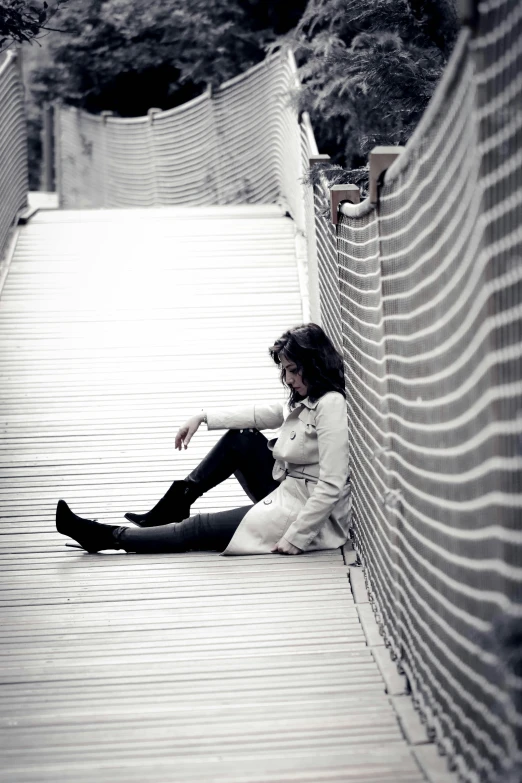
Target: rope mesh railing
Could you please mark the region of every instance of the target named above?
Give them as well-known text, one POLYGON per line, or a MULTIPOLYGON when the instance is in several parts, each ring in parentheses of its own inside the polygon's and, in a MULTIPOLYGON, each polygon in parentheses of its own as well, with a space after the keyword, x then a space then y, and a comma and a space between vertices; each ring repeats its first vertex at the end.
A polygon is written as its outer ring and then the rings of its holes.
POLYGON ((336 348, 341 352, 343 347, 340 313, 338 260, 336 249, 336 233, 329 216, 330 212, 330 206, 328 188, 326 182, 321 177, 319 183, 314 186, 315 230, 321 324, 330 337, 336 348))
POLYGON ((505 667, 497 637, 507 637, 512 622, 522 617, 522 452, 521 218, 522 12, 518 0, 483 0, 477 30, 463 32, 439 89, 407 148, 387 174, 377 207, 366 202, 341 213, 336 233, 329 219, 328 189, 324 182, 303 188, 303 175, 317 150, 307 118, 300 123, 287 97, 297 81, 293 59, 278 55, 182 107, 133 119, 91 115, 65 106, 56 111, 57 176, 61 205, 68 208, 284 202, 307 241, 310 288, 318 284, 321 323, 344 354, 351 433, 355 539, 386 642, 408 676, 417 706, 439 744, 467 782, 519 783, 513 768, 521 761, 522 714, 520 676, 505 667))
POLYGON ((17 56, 9 51, 0 67, 0 233, 0 257, 5 246, 10 229, 17 215, 27 204, 28 181, 26 126, 23 90, 17 56))
POLYGON ((105 115, 95 116, 71 107, 58 106, 55 115, 56 167, 61 206, 68 208, 251 203, 284 202, 300 230, 304 231, 300 130, 296 111, 291 105, 289 96, 297 78, 293 57, 279 54, 271 57, 240 76, 182 106, 162 112, 152 110, 147 117, 127 119, 105 115))
POLYGON ((351 423, 354 532, 376 610, 387 644, 407 675, 415 701, 432 734, 465 781, 520 782, 522 765, 522 680, 509 654, 520 656, 522 612, 522 262, 522 5, 515 0, 490 0, 479 5, 480 17, 474 33, 464 30, 436 95, 406 149, 388 171, 377 205, 342 208, 337 231, 336 281, 331 257, 333 244, 321 218, 317 230, 323 322, 336 343, 341 330, 346 367, 349 419, 351 423), (342 315, 336 320, 337 295, 342 315))
POLYGON ((300 140, 299 147, 301 155, 301 170, 303 178, 302 196, 303 212, 303 224, 306 243, 306 251, 307 257, 306 262, 307 276, 306 287, 309 299, 309 309, 310 319, 314 322, 320 322, 320 305, 319 292, 315 219, 314 189, 308 181, 308 175, 311 157, 319 154, 310 118, 307 112, 303 112, 300 127, 300 140))

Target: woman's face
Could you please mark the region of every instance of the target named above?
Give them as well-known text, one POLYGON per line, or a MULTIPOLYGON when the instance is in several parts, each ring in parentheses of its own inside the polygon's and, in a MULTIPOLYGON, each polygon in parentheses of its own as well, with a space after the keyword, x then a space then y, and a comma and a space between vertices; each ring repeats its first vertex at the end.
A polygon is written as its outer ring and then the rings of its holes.
POLYGON ((280 357, 281 363, 284 370, 285 376, 284 374, 286 384, 297 391, 302 397, 306 397, 308 391, 306 383, 303 380, 301 371, 298 371, 296 364, 281 353, 280 357))

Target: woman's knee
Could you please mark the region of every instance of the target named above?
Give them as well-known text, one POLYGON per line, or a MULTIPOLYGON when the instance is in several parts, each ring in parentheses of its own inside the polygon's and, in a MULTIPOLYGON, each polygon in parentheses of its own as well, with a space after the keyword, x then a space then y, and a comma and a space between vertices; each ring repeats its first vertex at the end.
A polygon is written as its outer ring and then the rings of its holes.
POLYGON ((260 431, 254 428, 245 428, 241 429, 234 429, 228 430, 224 437, 227 441, 229 446, 238 452, 245 453, 250 453, 253 449, 266 444, 266 440, 260 431))

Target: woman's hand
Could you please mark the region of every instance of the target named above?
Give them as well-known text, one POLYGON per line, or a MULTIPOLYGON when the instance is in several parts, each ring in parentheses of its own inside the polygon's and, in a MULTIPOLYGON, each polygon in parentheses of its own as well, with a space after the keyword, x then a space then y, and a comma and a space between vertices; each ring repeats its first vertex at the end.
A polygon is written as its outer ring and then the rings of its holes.
POLYGON ((175 438, 175 448, 180 451, 182 447, 186 450, 191 439, 194 434, 198 429, 204 418, 204 414, 196 414, 189 419, 178 431, 175 438))
POLYGON ((300 549, 289 542, 283 537, 279 541, 276 545, 271 551, 275 553, 290 555, 297 555, 302 554, 303 550, 300 549))

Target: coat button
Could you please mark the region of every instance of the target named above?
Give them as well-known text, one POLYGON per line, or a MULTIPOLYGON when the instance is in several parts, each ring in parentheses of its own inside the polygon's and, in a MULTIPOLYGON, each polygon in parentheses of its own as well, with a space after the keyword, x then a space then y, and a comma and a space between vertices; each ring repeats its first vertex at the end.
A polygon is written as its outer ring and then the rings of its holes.
POLYGON ((265 505, 270 505, 272 503, 272 499, 268 499, 263 501, 265 505))
POLYGON ((292 431, 290 435, 290 439, 295 439, 296 435, 295 431, 292 431))

